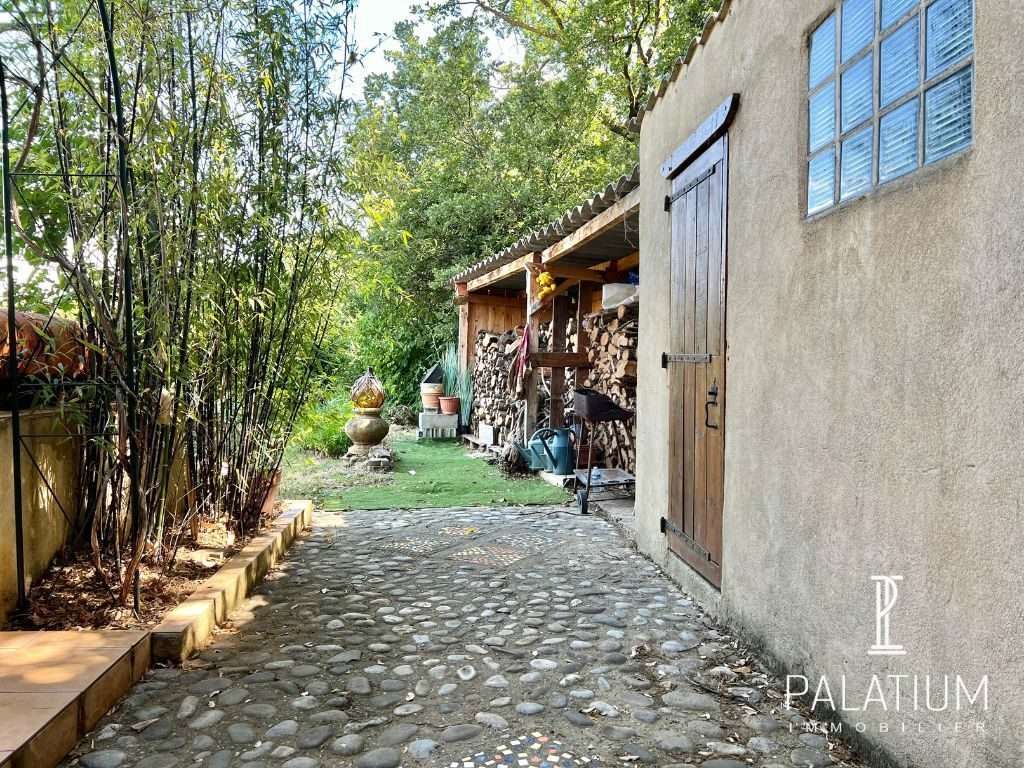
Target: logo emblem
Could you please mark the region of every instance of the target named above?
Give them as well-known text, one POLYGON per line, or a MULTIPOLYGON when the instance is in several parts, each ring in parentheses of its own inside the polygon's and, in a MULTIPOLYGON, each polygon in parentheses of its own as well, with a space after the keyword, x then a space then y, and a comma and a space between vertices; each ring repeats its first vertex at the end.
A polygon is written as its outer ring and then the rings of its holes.
POLYGON ((898 583, 904 577, 888 575, 890 576, 872 576, 871 580, 875 582, 876 602, 876 641, 867 652, 869 656, 898 656, 907 655, 906 647, 891 642, 890 625, 890 619, 899 597, 898 583))

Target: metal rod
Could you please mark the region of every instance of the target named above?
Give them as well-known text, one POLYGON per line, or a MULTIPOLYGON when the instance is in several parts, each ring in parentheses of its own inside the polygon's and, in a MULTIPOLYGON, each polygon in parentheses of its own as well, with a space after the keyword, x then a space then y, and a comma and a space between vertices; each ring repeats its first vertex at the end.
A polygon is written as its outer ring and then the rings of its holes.
POLYGON ((59 509, 67 523, 69 530, 74 527, 74 522, 68 514, 63 505, 60 499, 40 465, 26 443, 23 443, 23 447, 29 458, 35 470, 59 509))
POLYGON ((55 177, 62 178, 67 177, 90 178, 118 178, 116 174, 99 172, 91 173, 86 173, 68 172, 70 173, 56 172, 22 171, 24 172, 16 172, 11 174, 12 177, 26 177, 30 178, 37 177, 55 177))
POLYGON ((6 263, 7 301, 8 376, 10 383, 10 405, 12 440, 13 507, 14 511, 17 593, 17 607, 24 608, 26 601, 22 487, 20 415, 19 410, 17 333, 13 255, 11 183, 9 147, 9 122, 6 80, 7 71, 4 60, 0 56, 0 134, 2 138, 2 184, 4 215, 4 240, 6 263))

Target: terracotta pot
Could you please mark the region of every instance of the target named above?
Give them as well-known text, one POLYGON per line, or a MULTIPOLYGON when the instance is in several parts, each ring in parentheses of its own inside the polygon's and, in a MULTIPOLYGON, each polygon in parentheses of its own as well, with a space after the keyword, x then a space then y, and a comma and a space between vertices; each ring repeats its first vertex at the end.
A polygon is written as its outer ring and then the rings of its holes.
POLYGON ((444 384, 424 383, 421 386, 421 399, 425 411, 438 411, 439 407, 439 398, 444 392, 444 384))
POLYGON ((440 412, 445 415, 454 415, 459 413, 460 409, 460 398, 456 396, 441 396, 439 399, 440 412))

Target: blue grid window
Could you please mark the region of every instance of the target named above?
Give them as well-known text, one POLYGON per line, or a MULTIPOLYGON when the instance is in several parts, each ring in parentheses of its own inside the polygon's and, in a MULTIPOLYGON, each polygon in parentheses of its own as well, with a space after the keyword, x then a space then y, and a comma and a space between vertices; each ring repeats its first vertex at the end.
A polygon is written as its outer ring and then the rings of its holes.
POLYGON ((917 86, 919 82, 919 42, 920 32, 917 18, 913 18, 881 43, 880 55, 881 65, 881 106, 885 107, 917 86))
POLYGON ((973 141, 974 37, 974 0, 837 0, 835 10, 811 31, 808 50, 807 213, 811 216, 863 195, 877 187, 970 147, 973 141))
POLYGON ((884 183, 900 177, 918 168, 918 128, 919 98, 915 98, 883 116, 880 121, 879 154, 879 182, 884 183))

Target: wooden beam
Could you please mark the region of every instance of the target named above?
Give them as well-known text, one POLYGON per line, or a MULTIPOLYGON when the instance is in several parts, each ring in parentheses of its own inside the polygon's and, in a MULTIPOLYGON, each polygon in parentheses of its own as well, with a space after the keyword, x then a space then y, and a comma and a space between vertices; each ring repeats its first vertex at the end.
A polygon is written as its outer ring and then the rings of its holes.
POLYGON ((532 262, 531 255, 528 255, 497 268, 486 274, 469 281, 467 285, 469 293, 474 292, 500 281, 507 277, 523 270, 528 262, 532 262))
POLYGON ((557 277, 570 278, 583 281, 602 283, 606 282, 604 274, 589 268, 570 265, 554 264, 548 264, 544 265, 536 264, 532 264, 527 267, 532 273, 537 274, 543 272, 547 272, 553 276, 557 277))
POLYGON ((608 261, 595 265, 592 269, 603 271, 627 271, 632 269, 640 264, 640 252, 637 251, 623 258, 608 261))
POLYGON ((554 292, 549 294, 546 298, 530 309, 530 311, 539 311, 558 297, 563 295, 574 286, 579 285, 581 281, 570 278, 558 285, 554 292))
POLYGON ((579 249, 586 244, 618 224, 639 207, 640 194, 640 187, 638 187, 609 207, 571 234, 547 248, 543 253, 542 262, 546 263, 553 262, 579 249))
MULTIPOLYGON (((570 303, 567 296, 558 296, 553 301, 553 309, 550 342, 550 354, 565 353, 566 333, 570 310, 570 303)), ((564 426, 564 408, 563 397, 565 385, 565 369, 561 367, 553 367, 551 371, 549 412, 550 416, 549 427, 554 428, 560 428, 564 426)))
MULTIPOLYGON (((524 382, 525 396, 524 421, 523 427, 524 431, 523 440, 525 444, 537 429, 539 410, 538 375, 535 366, 530 365, 524 382)), ((528 313, 526 325, 529 333, 529 352, 531 359, 539 350, 540 322, 539 313, 528 309, 528 313)), ((534 307, 539 290, 535 273, 529 270, 525 272, 527 287, 527 307, 534 307)), ((528 265, 540 264, 541 253, 533 253, 524 258, 522 268, 528 265)))
MULTIPOLYGON (((581 283, 579 289, 577 300, 576 331, 577 342, 576 346, 577 354, 588 359, 588 368, 589 366, 589 334, 584 330, 583 323, 584 317, 590 312, 593 298, 593 286, 588 283, 581 283)), ((586 383, 577 375, 576 382, 577 388, 582 386, 586 383)))
POLYGON ((556 290, 551 294, 550 293, 551 298, 556 298, 564 294, 573 287, 580 284, 581 280, 570 278, 564 282, 557 286, 556 290))
POLYGON ((584 353, 564 352, 538 352, 531 355, 531 363, 538 368, 588 368, 592 367, 588 355, 584 353))
POLYGON ((471 356, 475 350, 472 341, 469 337, 470 333, 470 322, 472 307, 466 304, 459 307, 458 334, 458 360, 460 365, 463 369, 469 371, 471 362, 471 356))
POLYGON ((502 296, 482 294, 469 294, 466 298, 468 304, 475 305, 517 308, 521 308, 526 306, 526 300, 525 296, 502 296))

